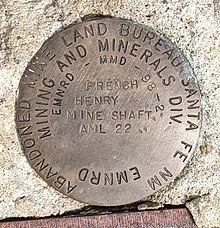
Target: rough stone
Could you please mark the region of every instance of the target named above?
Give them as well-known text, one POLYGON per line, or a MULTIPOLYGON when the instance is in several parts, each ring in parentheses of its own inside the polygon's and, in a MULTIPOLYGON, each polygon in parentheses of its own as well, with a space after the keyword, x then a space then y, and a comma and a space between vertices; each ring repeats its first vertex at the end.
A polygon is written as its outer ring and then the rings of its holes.
POLYGON ((203 124, 197 148, 192 159, 177 179, 170 185, 154 195, 145 200, 156 203, 152 205, 172 204, 173 205, 186 204, 199 227, 220 227, 220 142, 219 138, 220 134, 220 79, 219 75, 220 67, 220 46, 219 42, 220 32, 220 5, 219 0, 159 0, 111 0, 34 0, 30 1, 24 0, 0 0, 0 70, 1 74, 0 81, 0 148, 1 152, 0 163, 0 176, 1 180, 0 197, 0 218, 19 217, 45 216, 61 214, 67 211, 82 208, 83 204, 66 197, 46 185, 29 166, 22 152, 16 135, 14 119, 14 104, 19 80, 28 62, 41 45, 47 39, 56 31, 61 29, 88 14, 98 14, 109 15, 133 20, 152 27, 171 39, 185 54, 193 67, 201 88, 203 112, 203 124))

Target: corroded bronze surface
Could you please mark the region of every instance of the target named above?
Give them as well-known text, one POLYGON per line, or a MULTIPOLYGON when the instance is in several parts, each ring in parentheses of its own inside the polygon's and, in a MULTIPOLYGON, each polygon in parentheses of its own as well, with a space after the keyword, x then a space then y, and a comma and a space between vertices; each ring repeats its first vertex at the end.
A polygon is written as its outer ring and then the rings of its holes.
POLYGON ((192 154, 198 137, 201 119, 200 104, 200 92, 195 80, 192 70, 184 57, 171 42, 151 29, 125 20, 109 18, 103 18, 76 24, 58 33, 44 43, 28 65, 20 81, 16 105, 16 121, 18 134, 26 156, 33 169, 51 186, 70 197, 90 204, 107 206, 127 204, 141 199, 152 194, 169 183, 180 173, 192 154))

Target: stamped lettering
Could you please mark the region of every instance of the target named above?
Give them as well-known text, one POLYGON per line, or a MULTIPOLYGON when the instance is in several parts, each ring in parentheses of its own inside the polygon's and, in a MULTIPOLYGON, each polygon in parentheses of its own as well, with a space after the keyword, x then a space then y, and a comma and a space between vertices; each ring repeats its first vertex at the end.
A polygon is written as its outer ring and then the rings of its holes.
POLYGON ((182 53, 167 39, 152 29, 127 20, 106 17, 98 18, 75 24, 57 33, 47 41, 43 45, 31 60, 21 78, 16 103, 16 127, 21 144, 28 161, 34 170, 51 186, 66 195, 80 201, 96 205, 115 206, 134 202, 154 193, 169 183, 178 175, 192 155, 198 137, 201 124, 201 115, 200 92, 192 69, 182 53))

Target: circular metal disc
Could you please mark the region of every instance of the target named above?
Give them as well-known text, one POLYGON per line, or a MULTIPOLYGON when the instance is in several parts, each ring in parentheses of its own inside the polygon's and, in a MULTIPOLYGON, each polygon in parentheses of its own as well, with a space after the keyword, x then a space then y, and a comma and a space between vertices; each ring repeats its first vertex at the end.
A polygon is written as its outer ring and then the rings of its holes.
POLYGON ((34 170, 51 186, 68 196, 80 201, 95 205, 113 206, 134 202, 154 193, 169 183, 180 173, 192 154, 198 137, 201 119, 200 100, 200 92, 190 65, 178 49, 168 40, 150 28, 126 20, 110 18, 100 18, 73 25, 59 32, 46 41, 29 63, 20 81, 16 105, 16 121, 18 134, 27 159, 34 170))

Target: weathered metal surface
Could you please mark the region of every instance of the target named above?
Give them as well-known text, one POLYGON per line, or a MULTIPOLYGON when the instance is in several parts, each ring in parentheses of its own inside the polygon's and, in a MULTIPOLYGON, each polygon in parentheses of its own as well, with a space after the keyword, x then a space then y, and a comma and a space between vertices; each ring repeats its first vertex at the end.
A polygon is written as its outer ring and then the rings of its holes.
POLYGON ((20 82, 16 105, 16 119, 18 135, 29 163, 46 182, 61 192, 73 198, 90 204, 107 206, 127 204, 141 199, 152 194, 169 183, 180 173, 192 154, 198 137, 201 119, 200 100, 200 93, 192 70, 187 61, 177 48, 169 41, 151 29, 125 20, 110 18, 102 18, 73 25, 59 32, 47 41, 43 45, 30 62, 23 75, 20 82))

